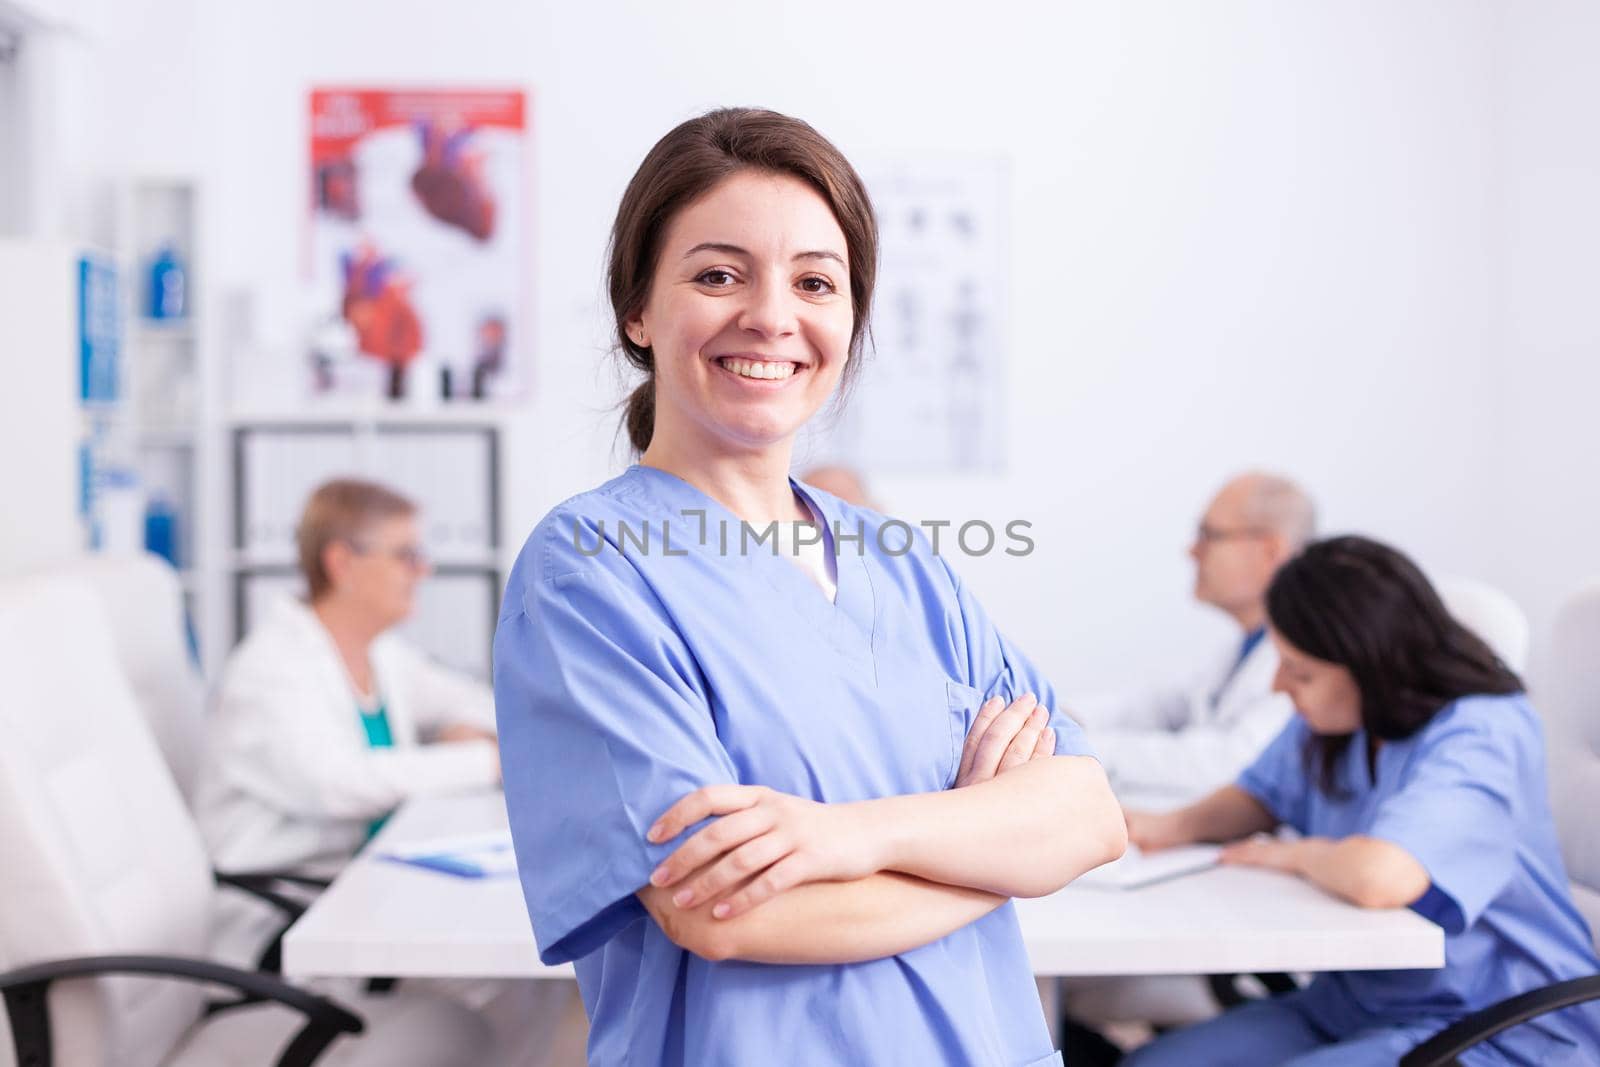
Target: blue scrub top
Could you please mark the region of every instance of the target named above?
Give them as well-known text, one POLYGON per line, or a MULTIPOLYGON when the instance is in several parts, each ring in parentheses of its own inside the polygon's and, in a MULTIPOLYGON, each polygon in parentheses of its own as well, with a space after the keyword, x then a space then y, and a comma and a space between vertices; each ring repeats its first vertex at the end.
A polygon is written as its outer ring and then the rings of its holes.
MULTIPOLYGON (((1444 1024, 1510 996, 1599 970, 1589 930, 1572 902, 1548 803, 1544 743, 1539 720, 1523 695, 1464 697, 1447 706, 1410 739, 1382 743, 1377 753, 1375 778, 1369 772, 1366 732, 1357 731, 1335 770, 1348 796, 1331 798, 1312 783, 1301 754, 1311 734, 1305 720, 1297 715, 1237 782, 1281 820, 1304 834, 1338 839, 1358 834, 1393 842, 1421 861, 1433 885, 1411 908, 1446 931, 1446 959, 1443 969, 1334 972, 1316 977, 1304 1000, 1314 1019, 1332 1033, 1347 1035, 1370 1026, 1430 1020, 1444 1024)), ((1514 1062, 1558 1061, 1575 1049, 1600 1049, 1600 1008, 1586 1006, 1549 1014, 1509 1030, 1492 1043, 1514 1062)))
MULTIPOLYGON (((687 835, 661 846, 645 842, 648 827, 685 793, 716 783, 758 784, 828 803, 951 788, 967 730, 984 699, 1032 692, 1056 710, 1056 692, 998 632, 946 564, 921 537, 909 544, 898 527, 886 531, 884 552, 875 535, 884 518, 797 483, 795 489, 840 530, 837 598, 831 604, 804 570, 761 545, 741 552, 739 520, 701 492, 666 472, 636 465, 613 481, 560 505, 535 528, 512 571, 495 640, 495 690, 507 801, 523 887, 543 961, 573 960, 591 1022, 590 1062, 597 1065, 899 1064, 1016 1067, 1057 1063, 1011 903, 936 942, 895 957, 848 965, 794 966, 702 960, 670 942, 634 895, 687 835), (648 522, 648 550, 637 543, 648 522)), ((1053 709, 1058 754, 1087 754, 1081 730, 1053 709)))

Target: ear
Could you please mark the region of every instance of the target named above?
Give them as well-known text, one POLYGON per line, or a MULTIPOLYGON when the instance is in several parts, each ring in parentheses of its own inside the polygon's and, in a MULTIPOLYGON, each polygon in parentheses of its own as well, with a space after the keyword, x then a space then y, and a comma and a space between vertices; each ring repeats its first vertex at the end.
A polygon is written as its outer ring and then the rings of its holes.
POLYGON ((1288 539, 1280 533, 1270 533, 1260 540, 1275 570, 1288 561, 1292 554, 1288 539))
POLYGON ((336 587, 341 584, 348 573, 354 555, 349 545, 341 540, 330 541, 323 549, 321 561, 324 571, 332 585, 336 587))
POLYGON ((625 332, 632 343, 641 348, 650 348, 649 335, 640 317, 627 319, 624 324, 625 332))

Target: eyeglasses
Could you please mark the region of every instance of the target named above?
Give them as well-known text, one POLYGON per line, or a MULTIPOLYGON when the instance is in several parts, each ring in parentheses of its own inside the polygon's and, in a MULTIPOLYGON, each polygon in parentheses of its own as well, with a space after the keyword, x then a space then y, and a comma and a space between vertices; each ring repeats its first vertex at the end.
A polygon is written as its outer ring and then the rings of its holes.
POLYGON ((1267 531, 1254 528, 1244 527, 1229 530, 1210 526, 1203 522, 1197 526, 1195 540, 1197 544, 1203 546, 1221 542, 1262 538, 1268 536, 1267 531))
POLYGON ((430 560, 425 550, 416 545, 405 545, 382 549, 354 541, 348 543, 353 551, 359 555, 382 555, 394 560, 411 569, 418 570, 425 568, 430 560))

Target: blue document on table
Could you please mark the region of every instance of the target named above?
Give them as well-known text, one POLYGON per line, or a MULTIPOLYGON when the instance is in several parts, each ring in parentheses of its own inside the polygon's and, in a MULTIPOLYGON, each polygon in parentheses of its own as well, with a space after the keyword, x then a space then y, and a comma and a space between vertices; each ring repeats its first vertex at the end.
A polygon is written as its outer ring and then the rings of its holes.
POLYGON ((487 833, 432 839, 386 847, 379 853, 382 858, 466 878, 514 877, 518 873, 509 829, 487 833))

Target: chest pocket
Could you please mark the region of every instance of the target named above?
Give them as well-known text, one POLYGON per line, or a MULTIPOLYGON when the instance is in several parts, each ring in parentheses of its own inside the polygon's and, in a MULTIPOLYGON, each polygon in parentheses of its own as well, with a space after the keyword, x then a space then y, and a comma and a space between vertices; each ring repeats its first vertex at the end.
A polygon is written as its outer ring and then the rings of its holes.
POLYGON ((950 758, 945 781, 945 788, 953 787, 959 766, 961 753, 967 735, 978 712, 985 700, 984 694, 973 687, 954 681, 946 681, 946 692, 950 738, 950 758))

